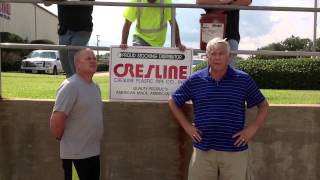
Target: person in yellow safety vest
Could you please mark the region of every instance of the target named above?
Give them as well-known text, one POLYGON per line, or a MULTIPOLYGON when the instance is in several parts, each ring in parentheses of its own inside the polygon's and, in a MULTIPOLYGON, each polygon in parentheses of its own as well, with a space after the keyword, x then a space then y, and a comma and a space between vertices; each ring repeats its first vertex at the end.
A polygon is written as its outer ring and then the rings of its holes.
MULTIPOLYGON (((138 21, 136 23, 135 32, 133 36, 133 46, 144 46, 163 47, 166 38, 167 28, 167 22, 172 22, 171 12, 171 8, 147 7, 127 7, 124 13, 125 22, 123 27, 122 34, 122 38, 120 47, 124 49, 127 48, 127 41, 131 25, 134 21, 138 21)), ((181 50, 185 50, 185 46, 181 44, 178 24, 174 20, 175 24, 175 42, 176 46, 181 50)), ((171 0, 131 0, 132 2, 139 3, 164 3, 168 4, 171 3, 171 0)))

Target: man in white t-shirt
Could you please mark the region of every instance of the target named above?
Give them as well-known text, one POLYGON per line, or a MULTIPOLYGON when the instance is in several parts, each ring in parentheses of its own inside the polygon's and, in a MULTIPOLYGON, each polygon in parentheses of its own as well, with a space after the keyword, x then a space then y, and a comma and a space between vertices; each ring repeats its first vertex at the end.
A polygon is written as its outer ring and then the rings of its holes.
POLYGON ((62 83, 57 92, 56 100, 50 120, 50 128, 52 133, 57 140, 60 141, 60 156, 62 160, 65 180, 71 180, 75 172, 71 171, 73 165, 80 180, 99 180, 100 172, 100 162, 99 158, 100 154, 100 144, 103 132, 103 112, 100 88, 92 79, 97 67, 96 58, 92 50, 90 49, 84 49, 77 52, 74 57, 74 61, 76 69, 76 74, 67 79, 62 83))

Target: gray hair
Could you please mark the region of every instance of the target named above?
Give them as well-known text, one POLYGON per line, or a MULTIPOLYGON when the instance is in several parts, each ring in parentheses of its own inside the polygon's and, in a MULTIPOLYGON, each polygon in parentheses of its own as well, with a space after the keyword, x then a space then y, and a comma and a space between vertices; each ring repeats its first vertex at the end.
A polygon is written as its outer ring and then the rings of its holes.
POLYGON ((211 39, 207 44, 206 49, 207 58, 209 55, 210 57, 210 52, 215 48, 216 48, 219 43, 223 44, 225 45, 227 49, 227 53, 230 54, 230 46, 228 42, 227 43, 226 39, 216 38, 211 39))
POLYGON ((87 51, 88 50, 93 51, 89 48, 85 48, 78 50, 74 55, 74 61, 75 65, 76 63, 81 57, 83 52, 87 51))

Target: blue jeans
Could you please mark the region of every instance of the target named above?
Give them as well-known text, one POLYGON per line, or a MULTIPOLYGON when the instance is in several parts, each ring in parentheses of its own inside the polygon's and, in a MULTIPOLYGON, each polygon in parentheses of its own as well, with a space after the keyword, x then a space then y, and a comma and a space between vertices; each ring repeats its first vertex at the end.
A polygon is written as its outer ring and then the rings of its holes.
MULTIPOLYGON (((236 40, 232 39, 228 40, 229 45, 231 50, 238 50, 238 42, 236 40)), ((234 67, 236 63, 236 60, 237 54, 230 54, 230 57, 229 62, 230 66, 234 67)))
MULTIPOLYGON (((67 30, 67 31, 64 35, 60 35, 59 38, 59 44, 62 45, 82 46, 86 46, 90 38, 91 34, 91 32, 85 31, 73 31, 67 30)), ((74 55, 76 51, 77 50, 61 50, 59 51, 60 55, 60 62, 61 60, 62 67, 66 74, 67 78, 71 76, 76 72, 73 58, 74 60, 74 55)))

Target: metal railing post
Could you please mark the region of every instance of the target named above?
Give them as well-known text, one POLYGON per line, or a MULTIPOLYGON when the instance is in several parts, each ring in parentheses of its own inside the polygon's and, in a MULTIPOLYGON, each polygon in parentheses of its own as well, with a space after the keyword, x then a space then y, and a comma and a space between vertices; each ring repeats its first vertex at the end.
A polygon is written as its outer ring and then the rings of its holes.
POLYGON ((175 47, 176 43, 175 45, 175 36, 176 36, 175 32, 176 28, 176 17, 175 19, 176 15, 176 8, 172 8, 171 11, 171 47, 175 47))
MULTIPOLYGON (((317 33, 317 12, 314 12, 314 27, 313 42, 313 47, 312 51, 315 52, 316 52, 316 47, 317 33)), ((315 0, 314 7, 315 8, 317 8, 317 0, 315 0)))

